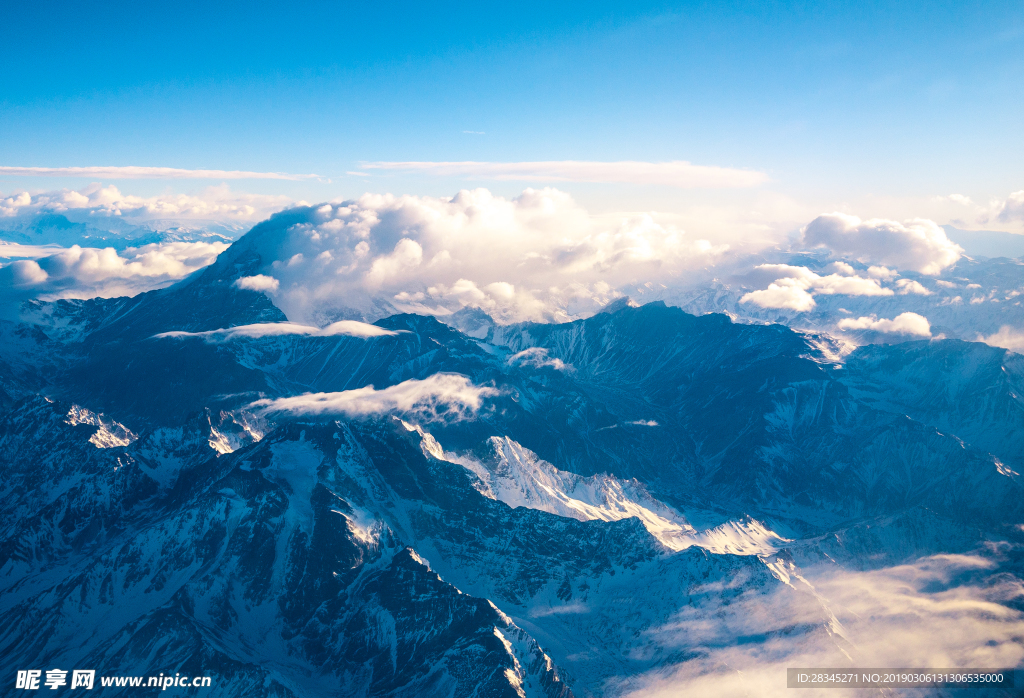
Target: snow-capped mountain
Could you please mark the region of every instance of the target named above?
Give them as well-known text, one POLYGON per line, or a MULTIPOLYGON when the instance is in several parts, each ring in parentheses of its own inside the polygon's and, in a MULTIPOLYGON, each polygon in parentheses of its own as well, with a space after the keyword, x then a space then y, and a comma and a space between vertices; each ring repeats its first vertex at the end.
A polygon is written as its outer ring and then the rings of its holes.
MULTIPOLYGON (((721 313, 695 315, 664 304, 619 302, 598 315, 568 323, 499 325, 477 310, 446 319, 389 312, 371 325, 338 315, 314 326, 291 323, 263 292, 239 282, 264 268, 280 222, 245 235, 208 267, 173 286, 128 298, 25 303, 19 321, 0 324, 0 456, 3 520, 0 542, 0 654, 10 668, 89 667, 107 675, 210 674, 217 677, 213 695, 522 696, 619 695, 644 688, 642 680, 741 644, 775 653, 781 642, 812 646, 837 663, 859 656, 857 639, 839 618, 844 610, 820 589, 813 570, 873 570, 930 556, 990 551, 986 570, 1018 579, 1024 519, 1022 365, 1013 352, 951 338, 852 348, 824 333, 800 332, 780 324, 742 324, 721 313), (747 632, 738 621, 752 607, 792 610, 765 632, 747 632)), ((728 310, 739 299, 713 290, 700 308, 728 310)))

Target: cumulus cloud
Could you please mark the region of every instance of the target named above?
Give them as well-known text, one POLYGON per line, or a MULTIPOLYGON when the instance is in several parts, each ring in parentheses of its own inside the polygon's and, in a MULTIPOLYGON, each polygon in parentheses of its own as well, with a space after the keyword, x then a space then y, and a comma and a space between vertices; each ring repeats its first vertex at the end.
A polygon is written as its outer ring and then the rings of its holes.
POLYGON ((933 221, 922 219, 914 219, 901 223, 889 220, 875 219, 863 221, 857 217, 839 213, 818 216, 803 229, 803 242, 811 247, 825 246, 838 255, 847 255, 865 263, 872 262, 933 275, 956 263, 963 254, 963 249, 948 239, 944 230, 933 221))
POLYGON ((5 287, 16 289, 30 288, 45 283, 48 278, 47 272, 43 270, 35 260, 18 260, 0 268, 0 289, 5 287))
POLYGON ((856 270, 849 264, 841 261, 837 261, 828 265, 826 268, 831 270, 836 273, 851 276, 856 274, 856 270))
POLYGON ((123 193, 113 185, 92 184, 80 189, 68 189, 31 193, 23 191, 0 199, 0 217, 24 216, 42 212, 65 213, 73 212, 96 218, 121 218, 127 220, 143 221, 155 219, 252 221, 259 220, 292 203, 290 197, 252 194, 233 191, 227 185, 211 186, 197 194, 176 194, 170 193, 149 197, 141 197, 123 193))
POLYGON ((342 392, 306 394, 292 397, 256 401, 248 407, 264 414, 303 416, 337 415, 358 416, 393 413, 417 417, 426 421, 456 421, 467 418, 481 409, 485 398, 498 395, 499 391, 493 387, 474 385, 466 376, 448 373, 437 373, 423 380, 413 379, 379 390, 371 386, 342 392))
MULTIPOLYGON (((711 698, 739 696, 788 697, 794 690, 785 688, 787 667, 1014 667, 1024 660, 1024 614, 1012 606, 1024 599, 1024 586, 1019 579, 999 572, 993 561, 978 555, 936 555, 906 565, 864 572, 820 568, 805 571, 803 576, 768 596, 749 591, 733 601, 715 601, 714 590, 694 589, 693 597, 710 599, 702 608, 687 607, 671 622, 650 632, 651 641, 692 658, 667 669, 651 672, 622 686, 621 694, 651 698, 694 694, 711 698), (823 610, 833 621, 822 623, 823 610)), ((845 691, 802 689, 801 694, 820 696, 849 695, 845 691)))
POLYGON ((812 295, 806 291, 804 287, 794 279, 784 278, 770 284, 767 289, 750 292, 741 297, 740 302, 753 304, 763 308, 788 309, 800 312, 805 312, 814 308, 816 303, 812 295))
POLYGON ((106 167, 22 167, 0 166, 0 175, 15 176, 72 177, 106 179, 262 179, 295 180, 322 179, 318 174, 295 174, 268 172, 211 170, 134 166, 106 167))
POLYGON ((900 334, 930 337, 931 333, 930 325, 927 318, 912 312, 905 312, 892 319, 878 319, 874 316, 842 319, 837 323, 837 327, 842 330, 870 330, 883 333, 900 334))
POLYGON ((501 180, 596 182, 668 185, 683 188, 720 188, 753 187, 768 181, 767 175, 761 172, 732 168, 694 165, 686 161, 652 162, 537 161, 536 162, 365 162, 360 165, 365 169, 417 172, 440 176, 459 176, 501 180))
POLYGON ((129 295, 170 283, 212 263, 227 247, 226 243, 186 242, 171 242, 124 249, 120 253, 112 248, 87 248, 76 245, 33 260, 16 260, 0 267, 0 295, 6 289, 46 299, 105 297, 129 295))
POLYGON ((1015 352, 1024 354, 1024 331, 1008 325, 1003 325, 997 332, 987 336, 978 335, 977 340, 993 346, 1008 349, 1015 352))
POLYGON ((287 322, 275 323, 261 323, 201 332, 188 332, 178 331, 155 334, 153 339, 172 338, 186 338, 191 337, 200 338, 210 344, 221 344, 240 339, 251 339, 282 336, 347 336, 361 338, 368 338, 397 335, 405 331, 394 331, 358 321, 340 321, 322 328, 287 322))
POLYGON ((382 297, 400 311, 445 315, 467 306, 481 309, 506 322, 564 320, 595 311, 622 295, 617 288, 634 281, 676 283, 682 274, 714 264, 729 247, 693 238, 648 214, 593 217, 566 194, 553 189, 528 189, 514 199, 505 199, 480 188, 443 198, 367 194, 355 200, 331 203, 291 214, 285 231, 270 233, 276 221, 266 223, 267 235, 253 235, 252 243, 265 264, 255 273, 278 281, 278 288, 262 288, 292 321, 318 325, 337 318, 373 319, 387 312, 377 305, 382 297))
POLYGON ((260 291, 277 291, 280 285, 278 280, 270 276, 260 274, 247 277, 242 277, 236 280, 233 285, 238 288, 247 290, 260 291))
POLYGON ((914 294, 927 296, 933 293, 920 283, 914 280, 906 279, 898 279, 895 284, 898 289, 898 294, 903 295, 914 294))
POLYGON ((839 262, 831 266, 839 272, 822 276, 805 267, 782 264, 764 264, 756 266, 754 277, 777 277, 766 289, 749 292, 739 299, 741 303, 749 303, 765 308, 788 309, 805 312, 817 306, 812 294, 867 296, 890 296, 894 293, 891 289, 883 287, 877 278, 863 278, 855 275, 851 265, 839 262))
POLYGON ((891 280, 898 276, 898 272, 883 266, 870 266, 867 271, 868 272, 868 276, 882 280, 891 280))

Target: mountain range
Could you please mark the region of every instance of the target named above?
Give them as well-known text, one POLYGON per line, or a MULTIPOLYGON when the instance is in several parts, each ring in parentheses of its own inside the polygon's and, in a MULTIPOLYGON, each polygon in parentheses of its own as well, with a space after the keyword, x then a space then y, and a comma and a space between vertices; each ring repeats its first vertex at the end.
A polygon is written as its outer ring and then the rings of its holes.
MULTIPOLYGON (((106 675, 212 674, 217 696, 610 696, 645 690, 645 681, 737 645, 771 651, 781 643, 814 647, 837 663, 855 661, 859 647, 809 570, 880 570, 933 556, 984 555, 986 579, 1024 579, 1024 358, 1006 349, 952 338, 855 345, 826 332, 826 298, 820 320, 796 330, 787 314, 740 315, 739 290, 725 282, 682 300, 622 301, 574 322, 499 324, 478 309, 437 318, 377 307, 376 316, 332 317, 316 327, 292 323, 267 295, 239 283, 267 266, 279 225, 253 229, 208 266, 172 286, 127 298, 24 302, 18 320, 0 322, 0 522, 0 655, 9 669, 89 668, 106 675), (761 632, 729 625, 752 604, 765 609, 801 609, 761 632)), ((997 259, 984 268, 1019 283, 1020 263, 997 259)), ((714 674, 743 673, 729 662, 712 662, 714 674)), ((1021 613, 1020 597, 1005 602, 1007 613, 1021 613)))

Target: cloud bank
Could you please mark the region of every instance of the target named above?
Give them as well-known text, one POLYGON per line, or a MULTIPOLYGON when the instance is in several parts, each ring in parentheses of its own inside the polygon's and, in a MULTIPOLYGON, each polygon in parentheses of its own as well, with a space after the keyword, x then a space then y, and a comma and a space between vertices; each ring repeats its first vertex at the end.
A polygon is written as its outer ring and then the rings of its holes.
POLYGON ((199 337, 208 344, 220 344, 242 339, 254 339, 268 337, 293 336, 346 336, 366 339, 384 336, 395 336, 401 333, 358 321, 340 321, 323 328, 286 322, 276 323, 261 323, 201 332, 190 332, 178 331, 156 334, 152 339, 199 337))
POLYGON ((257 221, 293 203, 289 197, 250 194, 232 191, 227 185, 211 186, 197 194, 167 194, 150 197, 141 197, 123 193, 113 185, 92 184, 80 189, 66 189, 32 193, 23 191, 0 198, 0 224, 3 217, 23 217, 43 213, 76 213, 92 219, 113 218, 140 221, 159 219, 200 220, 257 221))
POLYGON ((234 192, 225 185, 208 188, 197 194, 163 194, 147 198, 123 193, 116 187, 92 184, 82 188, 29 193, 25 191, 0 198, 0 259, 15 259, 0 266, 0 302, 6 306, 5 313, 27 298, 54 299, 128 296, 168 285, 213 262, 227 247, 224 241, 240 234, 249 225, 292 203, 288 197, 256 195, 234 192))
POLYGON ((423 380, 413 379, 376 391, 372 386, 342 392, 306 394, 292 397, 255 401, 249 408, 268 415, 314 416, 333 415, 362 416, 393 413, 417 417, 425 421, 458 421, 477 413, 483 405, 484 398, 498 395, 500 391, 491 387, 474 385, 466 376, 448 373, 437 373, 423 380))
MULTIPOLYGON (((694 658, 663 671, 652 672, 622 687, 625 695, 648 698, 689 695, 711 698, 741 696, 790 697, 794 690, 786 688, 786 667, 1014 667, 1024 661, 1024 614, 1008 604, 1018 604, 1024 596, 1022 580, 1000 573, 992 561, 977 555, 938 555, 900 566, 866 572, 820 569, 805 572, 809 584, 795 582, 797 593, 787 587, 768 598, 750 591, 731 603, 712 601, 702 607, 685 609, 671 622, 650 632, 652 640, 665 647, 689 654, 694 658), (824 631, 810 632, 811 627, 821 627, 822 603, 835 617, 832 642, 824 631)), ((800 695, 823 696, 850 695, 846 691, 802 689, 800 695)))
POLYGON ((33 297, 45 299, 107 297, 130 295, 168 284, 212 263, 229 246, 225 243, 187 242, 171 242, 124 249, 120 253, 112 248, 84 248, 77 245, 32 259, 17 260, 0 267, 0 296, 6 300, 33 297))
POLYGON ((964 250, 948 239, 944 230, 933 221, 922 219, 915 219, 901 223, 889 220, 875 219, 864 221, 856 217, 840 213, 831 213, 816 218, 803 229, 803 243, 811 247, 825 246, 840 255, 848 255, 862 262, 875 262, 934 276, 957 262, 964 250))
POLYGON ((943 303, 977 304, 981 313, 1002 302, 1007 309, 998 322, 971 326, 965 337, 1015 321, 1013 291, 946 298, 944 284, 960 251, 933 222, 916 219, 902 223, 831 214, 819 216, 804 227, 803 240, 765 251, 774 242, 741 222, 715 234, 721 245, 683 231, 683 216, 651 213, 592 214, 557 189, 526 189, 519 197, 502 198, 482 188, 439 198, 367 194, 353 200, 288 209, 267 219, 269 212, 289 203, 287 199, 240 194, 220 185, 196 194, 135 197, 110 186, 91 185, 80 189, 0 196, 0 207, 12 214, 0 219, 0 237, 20 245, 0 244, 0 259, 21 259, 0 275, 0 283, 18 299, 123 295, 161 287, 211 260, 200 249, 144 247, 155 240, 204 241, 234 239, 252 220, 265 219, 243 243, 263 261, 234 282, 237 287, 265 293, 297 324, 322 327, 338 320, 374 321, 397 311, 443 316, 467 307, 482 309, 502 323, 522 321, 565 321, 589 315, 625 294, 642 301, 664 300, 698 313, 718 310, 761 320, 778 318, 764 309, 796 314, 819 329, 833 329, 838 318, 893 317, 911 310, 949 329, 952 320, 937 309, 943 303), (67 250, 46 246, 53 241, 70 250, 76 241, 84 258, 96 258, 87 274, 84 260, 72 270, 58 270, 67 250), (713 288, 717 278, 733 297, 695 300, 702 289, 713 288), (824 253, 793 257, 801 242, 829 247, 832 264, 824 253), (153 260, 159 253, 182 264, 165 264, 162 274, 153 260), (913 273, 942 267, 942 278, 932 280, 913 273), (766 259, 790 264, 758 264, 766 259))
POLYGON ((106 179, 251 179, 299 180, 322 179, 319 174, 293 174, 273 172, 235 171, 218 170, 184 169, 161 167, 128 166, 106 167, 22 167, 0 166, 0 175, 11 176, 70 177, 106 179))
POLYGON ((538 161, 526 162, 365 162, 360 165, 363 169, 414 172, 440 176, 458 176, 502 180, 650 184, 686 188, 744 188, 757 186, 768 181, 768 176, 761 172, 723 167, 693 165, 685 161, 655 162, 622 161, 616 162, 571 161, 538 161))
POLYGON ((401 311, 443 315, 467 306, 479 308, 506 322, 563 320, 597 310, 623 294, 616 289, 632 281, 676 283, 682 274, 714 264, 729 247, 691 238, 674 226, 662 224, 649 214, 594 218, 565 193, 552 189, 528 189, 515 199, 505 199, 480 188, 448 198, 377 195, 301 210, 262 225, 250 238, 255 251, 267 263, 241 283, 265 291, 292 321, 320 325, 335 319, 374 319, 384 312, 376 304, 382 298, 401 311))

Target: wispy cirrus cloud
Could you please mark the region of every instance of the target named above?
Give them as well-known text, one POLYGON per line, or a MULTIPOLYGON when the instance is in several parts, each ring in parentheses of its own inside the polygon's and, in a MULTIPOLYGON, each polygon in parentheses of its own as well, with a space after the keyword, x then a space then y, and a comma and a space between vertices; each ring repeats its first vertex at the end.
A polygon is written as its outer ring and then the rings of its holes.
POLYGON ((326 179, 316 174, 296 174, 276 172, 263 172, 228 170, 185 169, 164 167, 128 166, 49 167, 28 167, 0 166, 0 176, 41 177, 72 177, 110 179, 245 179, 301 180, 326 179))
POLYGON ((257 339, 261 338, 299 335, 304 336, 347 336, 367 339, 373 337, 394 336, 404 332, 390 330, 366 323, 355 321, 340 321, 323 328, 287 322, 254 324, 201 332, 172 331, 155 335, 153 339, 197 337, 210 344, 219 344, 239 339, 257 339))
POLYGON ((414 172, 438 176, 461 176, 500 180, 550 181, 653 184, 685 188, 742 188, 755 187, 768 181, 767 174, 758 171, 726 167, 695 165, 686 161, 651 162, 635 161, 598 162, 594 161, 477 162, 473 161, 447 162, 411 162, 360 162, 361 169, 414 172))

